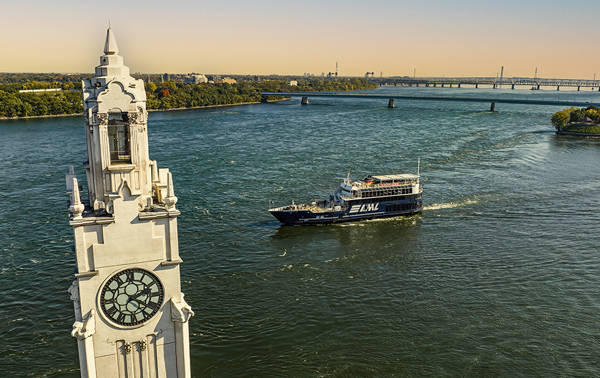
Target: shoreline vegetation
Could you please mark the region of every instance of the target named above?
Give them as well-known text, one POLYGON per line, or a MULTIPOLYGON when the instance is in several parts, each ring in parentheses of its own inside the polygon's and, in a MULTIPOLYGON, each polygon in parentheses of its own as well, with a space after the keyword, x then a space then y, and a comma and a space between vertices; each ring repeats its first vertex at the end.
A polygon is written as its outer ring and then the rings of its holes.
POLYGON ((564 109, 553 114, 551 120, 556 130, 556 133, 562 135, 566 135, 592 137, 600 137, 600 109, 597 107, 592 105, 585 108, 581 108, 573 107, 564 109))
MULTIPOLYGON (((148 111, 162 111, 196 109, 204 109, 228 106, 256 104, 264 102, 276 102, 289 99, 289 97, 271 97, 267 100, 260 95, 262 91, 282 92, 329 91, 343 91, 372 89, 378 86, 363 78, 337 78, 333 79, 313 78, 297 80, 297 85, 292 86, 288 80, 241 80, 235 84, 223 83, 214 84, 210 83, 193 84, 175 81, 167 81, 161 82, 145 81, 148 111)), ((74 116, 82 114, 81 84, 77 77, 58 76, 68 81, 59 81, 53 76, 54 81, 39 81, 40 74, 19 74, 19 82, 6 82, 0 73, 0 120, 74 116), (49 92, 22 92, 26 90, 56 89, 61 90, 49 92)))
MULTIPOLYGON (((228 104, 207 105, 190 107, 183 107, 163 109, 148 109, 148 112, 159 112, 180 111, 184 110, 205 109, 209 109, 240 106, 247 105, 254 105, 264 103, 276 103, 280 101, 286 101, 290 99, 290 97, 279 97, 276 99, 272 99, 270 98, 263 102, 258 101, 252 102, 244 102, 228 104)), ((36 119, 51 118, 72 117, 81 116, 84 114, 81 112, 79 113, 57 114, 48 115, 28 116, 0 117, 0 121, 5 120, 15 120, 36 119)))

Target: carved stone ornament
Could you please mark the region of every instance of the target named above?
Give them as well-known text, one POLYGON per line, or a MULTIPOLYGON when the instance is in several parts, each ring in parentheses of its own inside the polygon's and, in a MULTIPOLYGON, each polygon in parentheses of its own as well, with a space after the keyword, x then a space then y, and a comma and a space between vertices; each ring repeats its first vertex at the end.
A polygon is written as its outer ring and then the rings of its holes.
POLYGON ((136 124, 140 122, 140 118, 141 118, 137 112, 129 112, 128 115, 128 119, 130 124, 136 124))
POLYGON ((79 295, 79 290, 77 285, 77 281, 73 281, 71 285, 68 289, 68 293, 70 294, 70 298, 72 301, 76 301, 78 302, 80 298, 79 295))
POLYGON ((184 299, 184 294, 180 292, 180 298, 171 298, 171 315, 172 321, 184 323, 188 321, 194 314, 191 308, 184 299))
POLYGON ((97 117, 99 124, 106 125, 108 124, 108 114, 106 113, 97 113, 97 117))
POLYGON ((95 321, 96 323, 95 315, 96 313, 94 309, 91 309, 83 322, 77 321, 73 323, 73 327, 71 335, 79 340, 85 339, 91 336, 95 333, 95 321))
POLYGON ((127 354, 131 353, 132 348, 131 345, 132 344, 126 343, 122 345, 122 352, 123 354, 127 354))

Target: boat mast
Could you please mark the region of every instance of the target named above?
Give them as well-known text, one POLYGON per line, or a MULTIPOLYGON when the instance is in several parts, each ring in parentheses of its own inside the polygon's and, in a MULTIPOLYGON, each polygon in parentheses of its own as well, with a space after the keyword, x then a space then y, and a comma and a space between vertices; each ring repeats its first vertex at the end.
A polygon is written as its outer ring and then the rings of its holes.
POLYGON ((418 159, 417 175, 419 178, 420 176, 420 156, 418 159))

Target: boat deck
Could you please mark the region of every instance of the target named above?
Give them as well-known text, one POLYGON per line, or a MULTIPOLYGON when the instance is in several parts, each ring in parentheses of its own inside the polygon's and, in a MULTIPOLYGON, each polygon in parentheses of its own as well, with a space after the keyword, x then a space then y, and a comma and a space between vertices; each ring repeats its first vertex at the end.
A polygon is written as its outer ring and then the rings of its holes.
POLYGON ((280 211, 310 211, 314 213, 322 213, 329 212, 335 210, 332 208, 327 208, 315 205, 309 204, 300 204, 296 205, 290 205, 278 208, 272 209, 269 210, 280 211))

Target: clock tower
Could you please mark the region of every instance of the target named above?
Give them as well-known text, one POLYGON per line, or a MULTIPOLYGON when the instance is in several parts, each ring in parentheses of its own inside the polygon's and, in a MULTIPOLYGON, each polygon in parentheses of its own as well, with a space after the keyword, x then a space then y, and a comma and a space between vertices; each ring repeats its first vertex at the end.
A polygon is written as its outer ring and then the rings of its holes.
POLYGON ((186 302, 180 286, 180 260, 178 246, 176 197, 174 193, 172 176, 167 168, 159 168, 156 161, 150 160, 148 146, 146 96, 143 81, 130 76, 129 69, 123 64, 113 32, 109 27, 99 66, 95 67, 95 77, 83 81, 83 103, 87 148, 86 175, 88 187, 87 200, 82 200, 77 179, 71 169, 66 178, 69 201, 69 224, 73 227, 77 267, 74 280, 69 290, 74 303, 75 317, 72 334, 77 340, 82 377, 190 377, 189 320, 194 313, 186 302))

